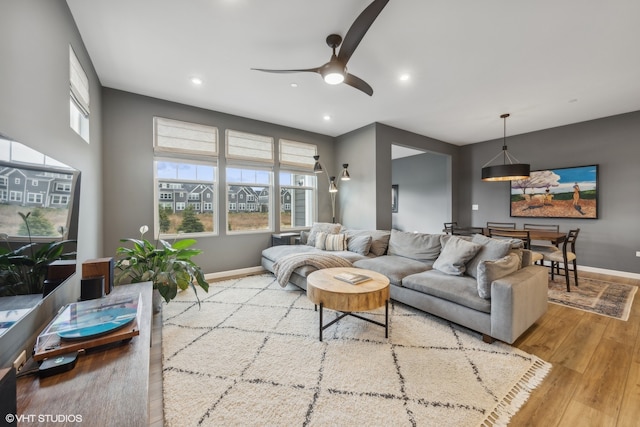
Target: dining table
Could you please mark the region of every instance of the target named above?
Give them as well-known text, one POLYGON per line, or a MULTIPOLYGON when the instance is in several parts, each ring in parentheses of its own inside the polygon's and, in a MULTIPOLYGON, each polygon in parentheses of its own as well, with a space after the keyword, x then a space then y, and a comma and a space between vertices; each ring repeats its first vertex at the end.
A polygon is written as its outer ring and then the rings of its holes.
MULTIPOLYGON (((565 233, 548 230, 514 229, 508 229, 508 231, 529 231, 530 240, 543 241, 547 241, 556 246, 565 241, 567 237, 565 233)), ((452 232, 452 234, 467 235, 477 234, 481 230, 483 235, 489 235, 489 229, 485 227, 453 227, 453 229, 446 229, 442 232, 452 232)))

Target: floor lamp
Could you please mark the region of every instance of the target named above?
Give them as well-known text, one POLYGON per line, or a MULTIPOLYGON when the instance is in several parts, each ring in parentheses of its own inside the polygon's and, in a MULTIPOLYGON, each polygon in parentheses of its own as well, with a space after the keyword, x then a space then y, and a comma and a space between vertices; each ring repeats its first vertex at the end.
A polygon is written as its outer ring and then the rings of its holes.
MULTIPOLYGON (((313 156, 315 161, 314 168, 314 174, 321 174, 324 172, 328 179, 329 187, 329 191, 331 199, 332 211, 332 222, 335 223, 335 202, 336 196, 338 189, 335 176, 330 176, 326 170, 321 164, 319 160, 320 156, 318 155, 313 156)), ((348 170, 348 164, 343 164, 343 169, 340 175, 340 180, 343 181, 350 180, 350 176, 348 170)))

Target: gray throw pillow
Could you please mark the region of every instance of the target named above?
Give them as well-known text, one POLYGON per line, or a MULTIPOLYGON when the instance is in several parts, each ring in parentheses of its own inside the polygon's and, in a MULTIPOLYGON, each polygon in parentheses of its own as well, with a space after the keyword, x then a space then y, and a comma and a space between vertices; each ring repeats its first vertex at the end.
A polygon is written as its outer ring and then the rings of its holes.
POLYGON ((314 223, 311 228, 309 234, 307 241, 307 245, 312 246, 316 246, 316 241, 315 243, 316 234, 320 232, 324 232, 328 234, 335 234, 339 233, 339 232, 342 227, 340 224, 326 223, 314 223))
POLYGON ((459 238, 456 236, 451 236, 447 241, 438 257, 433 264, 433 268, 447 274, 454 275, 463 275, 465 271, 467 262, 473 258, 482 246, 478 244, 459 238))
POLYGON ((352 230, 348 229, 343 231, 348 237, 359 236, 370 236, 372 240, 371 245, 369 252, 376 256, 380 256, 385 254, 387 250, 388 245, 390 236, 390 231, 382 230, 352 230))
POLYGON ((406 232, 395 230, 391 230, 390 240, 389 241, 387 254, 400 256, 420 261, 425 261, 437 259, 441 251, 440 235, 436 234, 430 234, 406 232))
POLYGON ((371 245, 372 239, 371 235, 364 235, 360 236, 352 236, 348 238, 347 243, 348 247, 348 251, 350 251, 365 256, 369 253, 371 245))
POLYGON ((472 237, 472 242, 482 245, 482 247, 474 257, 469 262, 466 267, 466 272, 468 275, 477 279, 477 267, 481 261, 492 260, 497 260, 502 258, 507 255, 507 254, 511 248, 511 243, 505 240, 493 239, 483 235, 477 234, 472 237))
POLYGON ((520 261, 519 257, 515 254, 512 253, 498 260, 492 261, 486 260, 479 263, 478 268, 477 287, 479 296, 486 299, 491 299, 491 283, 518 270, 520 261))

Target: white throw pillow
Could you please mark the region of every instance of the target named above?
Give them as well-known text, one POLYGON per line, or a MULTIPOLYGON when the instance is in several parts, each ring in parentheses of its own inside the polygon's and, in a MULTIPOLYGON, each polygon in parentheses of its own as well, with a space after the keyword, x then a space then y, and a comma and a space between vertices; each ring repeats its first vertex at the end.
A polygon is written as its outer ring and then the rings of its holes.
POLYGON ((346 236, 345 234, 327 234, 325 240, 325 250, 330 251, 343 251, 347 249, 346 236))

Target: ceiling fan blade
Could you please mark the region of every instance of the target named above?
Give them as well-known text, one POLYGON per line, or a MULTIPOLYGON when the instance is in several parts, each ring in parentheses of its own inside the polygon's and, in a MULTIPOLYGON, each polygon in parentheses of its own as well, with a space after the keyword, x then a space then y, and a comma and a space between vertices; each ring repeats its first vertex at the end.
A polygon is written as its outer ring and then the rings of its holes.
POLYGON ((265 69, 255 68, 251 68, 251 70, 253 70, 272 73, 285 73, 306 72, 314 72, 318 73, 320 68, 321 67, 315 67, 317 68, 303 69, 297 69, 283 70, 265 69))
POLYGON ((356 76, 352 74, 347 74, 346 79, 345 77, 344 83, 357 89, 365 93, 370 96, 374 95, 373 94, 373 90, 371 86, 363 80, 356 76))
POLYGON ((345 66, 348 61, 370 27, 378 16, 389 0, 374 0, 358 17, 350 27, 341 45, 338 56, 338 58, 345 66))

